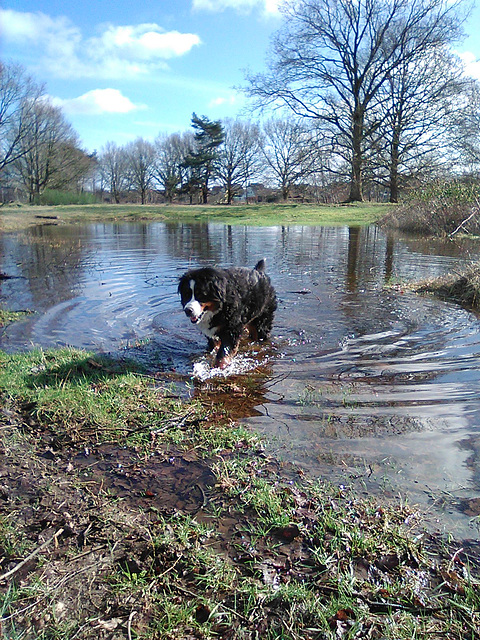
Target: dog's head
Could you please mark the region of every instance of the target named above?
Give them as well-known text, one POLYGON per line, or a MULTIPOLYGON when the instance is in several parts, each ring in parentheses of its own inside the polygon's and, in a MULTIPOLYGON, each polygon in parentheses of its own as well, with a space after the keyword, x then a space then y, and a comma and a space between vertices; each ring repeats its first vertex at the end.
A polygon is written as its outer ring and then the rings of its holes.
POLYGON ((224 300, 225 290, 224 278, 213 268, 206 268, 190 271, 184 274, 181 278, 179 283, 178 290, 185 313, 190 319, 193 324, 198 324, 208 315, 212 315, 220 309, 224 300))

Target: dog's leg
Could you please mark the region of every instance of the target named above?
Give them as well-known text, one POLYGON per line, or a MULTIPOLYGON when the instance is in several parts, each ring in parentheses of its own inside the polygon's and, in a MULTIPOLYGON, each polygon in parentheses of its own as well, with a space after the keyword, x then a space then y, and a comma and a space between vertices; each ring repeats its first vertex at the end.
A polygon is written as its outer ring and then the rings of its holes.
POLYGON ((267 311, 251 322, 252 328, 250 331, 250 335, 254 340, 259 341, 268 339, 270 335, 272 329, 273 323, 273 314, 271 311, 267 311))
POLYGON ((215 336, 216 337, 209 337, 208 339, 207 348, 209 352, 210 353, 214 353, 219 348, 220 344, 219 338, 215 336))
POLYGON ((216 357, 216 366, 223 369, 231 362, 237 351, 241 333, 241 328, 237 330, 223 331, 217 335, 220 339, 220 345, 216 357))

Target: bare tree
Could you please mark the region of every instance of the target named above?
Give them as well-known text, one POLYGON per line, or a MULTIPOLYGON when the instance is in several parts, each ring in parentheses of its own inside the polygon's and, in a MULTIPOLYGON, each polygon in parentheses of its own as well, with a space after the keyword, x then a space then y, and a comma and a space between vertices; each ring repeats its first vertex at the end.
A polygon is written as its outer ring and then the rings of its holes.
POLYGON ((100 172, 102 180, 107 184, 111 197, 117 205, 120 201, 121 193, 128 187, 128 159, 124 148, 119 146, 114 142, 110 141, 102 148, 99 159, 100 172))
POLYGON ((395 70, 437 47, 449 44, 461 35, 461 21, 458 10, 460 3, 449 3, 444 0, 326 0, 290 0, 283 5, 284 27, 275 36, 267 74, 247 75, 249 83, 247 93, 256 99, 256 106, 282 104, 298 115, 322 120, 330 125, 333 133, 348 143, 351 174, 349 201, 362 200, 362 173, 364 166, 364 144, 378 124, 369 114, 382 87, 395 70))
POLYGON ((168 202, 172 203, 177 192, 183 183, 188 181, 186 175, 185 162, 188 155, 194 144, 192 132, 183 132, 185 133, 163 134, 159 134, 155 141, 156 155, 155 173, 157 181, 163 188, 165 196, 168 202))
POLYGON ((224 140, 219 149, 218 160, 218 176, 222 181, 226 191, 227 204, 231 205, 234 195, 242 188, 246 188, 248 182, 258 170, 260 148, 259 143, 259 128, 254 124, 240 120, 225 119, 222 123, 224 135, 224 140))
POLYGON ((20 150, 14 163, 15 169, 20 181, 28 191, 30 203, 34 201, 47 187, 54 188, 61 188, 70 184, 75 173, 77 181, 84 170, 89 171, 86 165, 79 166, 79 159, 84 159, 86 154, 80 150, 77 136, 70 124, 66 121, 60 108, 53 106, 46 98, 35 102, 33 106, 25 117, 24 124, 25 130, 20 143, 20 150))
POLYGON ((378 107, 375 114, 381 124, 375 132, 376 140, 372 147, 374 154, 372 164, 377 176, 389 189, 390 202, 398 202, 400 186, 403 178, 419 173, 426 174, 445 166, 452 158, 449 149, 448 130, 452 114, 458 112, 459 98, 465 91, 470 82, 463 74, 463 69, 458 58, 448 51, 439 48, 426 55, 398 66, 387 80, 379 95, 378 107))
POLYGON ((292 118, 281 120, 273 119, 265 122, 263 126, 263 135, 260 142, 261 151, 267 167, 266 173, 271 176, 281 189, 283 201, 288 199, 292 186, 303 180, 307 180, 317 165, 318 158, 315 146, 315 138, 312 131, 299 121, 292 118))
POLYGON ((154 181, 155 174, 156 152, 154 144, 147 141, 142 138, 138 138, 126 146, 126 154, 128 161, 129 174, 131 187, 139 193, 141 201, 141 204, 145 204, 148 191, 152 188, 154 181))
POLYGON ((6 64, 0 62, 0 172, 6 167, 14 162, 29 150, 28 142, 32 140, 29 129, 32 122, 32 115, 37 104, 44 93, 44 88, 27 75, 23 67, 17 64, 6 64))
POLYGON ((463 166, 471 173, 478 173, 480 166, 480 82, 472 80, 471 81, 458 104, 458 108, 452 115, 450 125, 451 143, 453 148, 455 148, 461 159, 463 166))

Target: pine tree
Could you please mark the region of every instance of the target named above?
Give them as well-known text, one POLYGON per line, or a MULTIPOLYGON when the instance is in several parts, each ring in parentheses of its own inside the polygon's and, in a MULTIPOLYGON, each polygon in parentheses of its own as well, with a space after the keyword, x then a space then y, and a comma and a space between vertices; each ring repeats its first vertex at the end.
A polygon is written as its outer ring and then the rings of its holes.
POLYGON ((220 121, 211 121, 205 116, 199 117, 193 112, 192 119, 192 126, 195 130, 194 139, 194 147, 188 155, 185 162, 185 166, 189 168, 191 172, 191 181, 194 186, 198 185, 202 193, 202 200, 203 204, 208 204, 209 183, 211 179, 215 177, 218 154, 218 148, 222 143, 224 139, 224 135, 223 128, 220 121))

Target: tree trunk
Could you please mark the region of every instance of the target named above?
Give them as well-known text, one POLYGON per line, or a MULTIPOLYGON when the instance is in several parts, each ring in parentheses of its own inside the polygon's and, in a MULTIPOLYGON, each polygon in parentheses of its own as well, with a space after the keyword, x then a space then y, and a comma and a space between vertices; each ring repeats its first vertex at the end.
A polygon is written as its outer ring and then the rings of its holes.
POLYGON ((399 136, 397 130, 394 133, 390 156, 390 169, 389 184, 390 196, 389 201, 392 203, 398 203, 399 189, 398 171, 399 157, 399 136))
POLYGON ((232 186, 230 182, 228 182, 227 185, 227 204, 230 205, 232 204, 233 198, 233 190, 232 186))
POLYGON ((364 116, 360 107, 357 107, 354 114, 352 132, 352 163, 351 172, 350 193, 348 198, 348 202, 359 202, 363 201, 362 186, 363 155, 362 151, 363 129, 364 116))
POLYGON ((204 204, 208 204, 208 185, 204 184, 203 186, 202 184, 202 203, 204 204))

